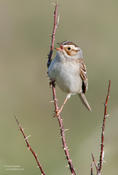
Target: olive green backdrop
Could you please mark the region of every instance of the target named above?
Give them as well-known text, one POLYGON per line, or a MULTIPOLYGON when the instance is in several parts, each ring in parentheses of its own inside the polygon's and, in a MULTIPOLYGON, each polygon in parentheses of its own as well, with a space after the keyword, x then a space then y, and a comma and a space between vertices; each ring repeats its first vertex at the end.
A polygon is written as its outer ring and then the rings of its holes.
MULTIPOLYGON (((50 35, 52 31, 53 21, 53 12, 54 8, 53 1, 45 0, 0 0, 0 174, 5 175, 38 175, 40 172, 31 154, 26 147, 23 138, 20 133, 16 124, 14 117, 16 115, 21 123, 27 135, 32 135, 29 139, 32 146, 40 158, 41 163, 48 175, 70 175, 61 145, 61 143, 57 120, 53 118, 54 105, 50 102, 52 98, 51 88, 49 88, 46 63, 47 63, 47 55, 49 51, 50 39, 50 35)), ((105 138, 105 161, 103 169, 103 174, 111 175, 117 175, 118 171, 118 83, 118 1, 114 0, 78 0, 71 1, 67 0, 58 0, 59 5, 60 21, 56 35, 56 42, 60 42, 64 40, 70 40, 76 43, 83 49, 85 61, 87 66, 89 81, 89 89, 87 93, 87 97, 92 107, 92 113, 88 112, 81 103, 79 97, 73 95, 64 108, 63 112, 64 126, 70 130, 66 134, 67 141, 75 168, 81 174, 90 174, 91 152, 93 152, 97 161, 100 144, 101 125, 103 117, 104 102, 106 95, 109 78, 112 81, 111 92, 108 109, 110 116, 106 123, 105 138)), ((57 92, 60 106, 66 95, 57 88, 57 92)))

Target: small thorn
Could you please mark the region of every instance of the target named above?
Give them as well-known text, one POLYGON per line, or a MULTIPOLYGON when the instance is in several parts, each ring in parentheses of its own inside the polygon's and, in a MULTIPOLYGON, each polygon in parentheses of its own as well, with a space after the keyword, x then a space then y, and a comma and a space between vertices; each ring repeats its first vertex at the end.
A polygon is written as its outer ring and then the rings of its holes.
POLYGON ((69 147, 64 147, 64 150, 67 150, 68 148, 69 147))
POLYGON ((64 166, 67 168, 69 168, 69 165, 64 166))
POLYGON ((48 102, 53 103, 54 103, 54 100, 52 100, 48 102))
POLYGON ((69 129, 64 129, 64 133, 65 132, 69 131, 69 129))
POLYGON ((28 136, 25 136, 27 137, 23 140, 28 140, 29 137, 30 139, 31 135, 28 136))
POLYGON ((27 148, 29 152, 31 148, 29 147, 27 147, 27 148))
POLYGON ((106 114, 105 117, 108 118, 110 117, 110 114, 106 114))

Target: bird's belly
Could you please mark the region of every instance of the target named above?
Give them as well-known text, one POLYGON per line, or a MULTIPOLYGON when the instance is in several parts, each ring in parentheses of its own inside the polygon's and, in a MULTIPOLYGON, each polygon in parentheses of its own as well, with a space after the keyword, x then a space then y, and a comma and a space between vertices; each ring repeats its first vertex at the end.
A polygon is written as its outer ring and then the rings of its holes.
POLYGON ((79 75, 79 68, 75 66, 77 65, 71 65, 65 64, 67 65, 63 65, 59 66, 59 69, 57 73, 56 80, 56 81, 58 85, 64 92, 71 93, 79 93, 81 91, 82 83, 81 79, 79 75))

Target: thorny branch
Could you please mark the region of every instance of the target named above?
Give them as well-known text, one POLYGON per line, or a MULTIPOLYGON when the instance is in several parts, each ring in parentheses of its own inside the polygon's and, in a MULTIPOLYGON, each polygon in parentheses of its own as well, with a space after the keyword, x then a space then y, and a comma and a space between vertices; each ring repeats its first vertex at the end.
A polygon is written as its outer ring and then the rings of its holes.
POLYGON ((108 91, 107 89, 107 94, 104 106, 104 114, 102 126, 101 138, 101 142, 100 153, 98 165, 97 165, 94 157, 92 153, 92 161, 94 164, 96 169, 97 175, 101 175, 102 167, 103 167, 104 155, 104 133, 105 129, 106 119, 108 117, 107 108, 108 102, 110 95, 111 81, 112 80, 109 80, 108 91))
MULTIPOLYGON (((62 121, 61 115, 57 115, 57 119, 59 124, 61 137, 62 139, 62 143, 65 155, 68 162, 69 167, 72 175, 76 175, 72 162, 71 158, 70 157, 68 146, 67 147, 65 136, 65 132, 63 124, 63 119, 62 121)), ((56 3, 54 14, 54 23, 53 27, 52 38, 51 42, 50 51, 48 57, 48 61, 47 66, 49 67, 50 64, 52 59, 52 55, 54 48, 54 43, 57 26, 58 18, 58 6, 56 3)), ((58 107, 56 95, 55 82, 53 81, 51 81, 52 90, 53 98, 54 102, 55 112, 58 111, 59 107, 58 107)))
MULTIPOLYGON (((61 139, 62 137, 62 143, 66 158, 68 162, 69 167, 72 175, 76 175, 76 173, 73 166, 72 161, 70 157, 70 156, 67 144, 66 145, 65 132, 63 124, 63 121, 60 114, 57 116, 57 117, 60 129, 61 139)), ((53 99, 54 101, 55 111, 57 111, 59 107, 58 106, 57 102, 56 93, 55 87, 52 86, 53 99)))
POLYGON ((107 94, 104 106, 104 114, 102 127, 101 140, 101 144, 100 157, 98 165, 98 169, 99 175, 101 174, 102 167, 104 159, 104 134, 105 128, 106 118, 108 117, 107 110, 107 106, 110 95, 110 92, 111 82, 109 79, 109 82, 107 94))
POLYGON ((24 132, 24 131, 21 125, 16 117, 15 118, 20 131, 21 132, 23 136, 28 149, 29 149, 35 159, 36 162, 39 168, 42 175, 46 175, 39 160, 35 152, 32 148, 28 140, 28 138, 24 132))

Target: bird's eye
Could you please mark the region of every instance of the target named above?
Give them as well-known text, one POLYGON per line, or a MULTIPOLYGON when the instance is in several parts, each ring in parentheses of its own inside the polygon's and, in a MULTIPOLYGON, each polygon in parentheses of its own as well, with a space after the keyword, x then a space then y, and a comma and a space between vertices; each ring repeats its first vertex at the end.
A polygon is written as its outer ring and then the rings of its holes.
POLYGON ((66 49, 71 50, 71 48, 69 47, 66 49))

